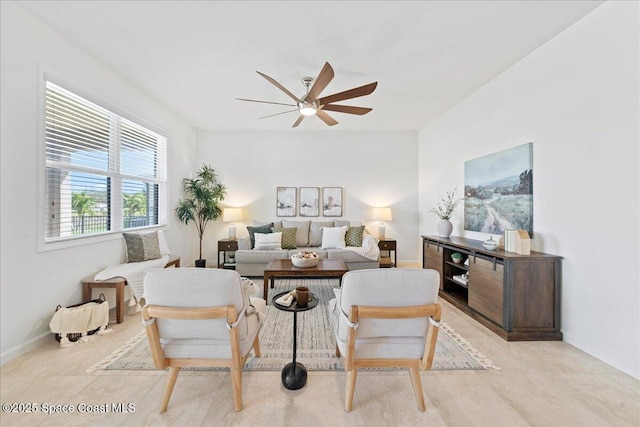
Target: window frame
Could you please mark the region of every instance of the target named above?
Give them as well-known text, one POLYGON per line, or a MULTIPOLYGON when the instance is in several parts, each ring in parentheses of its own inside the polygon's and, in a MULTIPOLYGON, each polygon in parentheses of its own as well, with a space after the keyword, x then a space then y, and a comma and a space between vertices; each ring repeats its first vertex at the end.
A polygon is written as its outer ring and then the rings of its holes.
MULTIPOLYGON (((165 130, 117 106, 112 102, 80 87, 47 71, 42 71, 38 96, 38 125, 39 133, 37 165, 38 172, 37 211, 38 222, 37 227, 37 252, 54 250, 120 239, 123 232, 150 231, 156 229, 166 229, 168 224, 168 138, 165 130), (109 156, 109 169, 103 176, 111 178, 111 187, 119 186, 118 191, 111 191, 109 220, 112 229, 104 232, 50 239, 46 237, 47 233, 46 227, 48 210, 46 177, 48 165, 46 151, 47 144, 46 137, 46 102, 47 82, 52 83, 108 111, 110 115, 118 117, 118 123, 123 119, 158 135, 162 140, 157 152, 157 165, 164 169, 162 178, 149 178, 120 173, 120 154, 115 157, 109 156), (123 181, 152 182, 158 185, 158 197, 157 210, 158 224, 124 229, 123 190, 123 181)), ((110 136, 109 152, 120 151, 120 139, 110 136)), ((82 170, 81 166, 74 170, 82 170)))

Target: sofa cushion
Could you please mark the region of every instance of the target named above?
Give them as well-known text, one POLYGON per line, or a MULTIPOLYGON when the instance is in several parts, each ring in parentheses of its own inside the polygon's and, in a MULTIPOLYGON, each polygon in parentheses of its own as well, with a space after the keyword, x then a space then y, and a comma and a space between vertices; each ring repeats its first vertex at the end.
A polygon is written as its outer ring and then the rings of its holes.
POLYGON ((348 249, 343 249, 337 248, 339 249, 330 249, 326 252, 328 252, 328 259, 333 260, 341 260, 346 263, 353 262, 368 262, 370 263, 374 261, 364 257, 353 251, 348 249))
POLYGON ((255 246, 255 233, 257 233, 266 234, 271 233, 271 228, 274 226, 272 222, 268 224, 260 226, 247 226, 247 229, 250 237, 251 243, 252 250, 255 246))
POLYGON ((256 226, 263 226, 270 225, 270 223, 272 227, 281 228, 283 228, 282 223, 282 221, 255 221, 254 219, 253 225, 256 226))
POLYGON ((280 232, 275 232, 273 233, 257 233, 254 235, 255 239, 255 245, 254 250, 280 250, 283 248, 281 247, 282 233, 280 232))
POLYGON ((342 227, 323 227, 322 242, 321 248, 325 249, 336 248, 345 248, 345 235, 348 228, 346 225, 342 227))
POLYGON ((345 242, 346 246, 362 247, 363 241, 363 235, 365 226, 356 226, 348 227, 347 231, 345 235, 345 242))
POLYGON ((322 227, 334 227, 334 221, 312 221, 310 225, 309 238, 309 246, 314 247, 320 247, 322 243, 322 227))
POLYGON ((296 237, 297 229, 296 227, 286 228, 280 228, 272 227, 273 232, 282 232, 281 247, 283 249, 296 249, 296 237))
POLYGON ((289 250, 240 250, 236 252, 235 260, 237 264, 266 264, 272 260, 283 259, 289 259, 289 250))
POLYGON ((162 255, 159 244, 158 233, 155 231, 148 233, 123 233, 127 250, 128 262, 139 262, 161 258, 162 255))
POLYGON ((296 238, 296 247, 305 247, 309 245, 309 238, 310 220, 306 221, 289 221, 283 220, 282 222, 283 228, 297 227, 296 238))

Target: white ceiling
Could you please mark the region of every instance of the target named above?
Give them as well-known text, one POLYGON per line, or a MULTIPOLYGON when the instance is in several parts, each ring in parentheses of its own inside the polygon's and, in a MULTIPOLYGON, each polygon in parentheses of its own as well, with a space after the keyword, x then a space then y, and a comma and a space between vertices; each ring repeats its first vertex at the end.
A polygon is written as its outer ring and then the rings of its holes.
POLYGON ((294 112, 260 120, 261 116, 286 111, 289 107, 236 101, 237 97, 288 103, 290 99, 254 71, 260 71, 270 76, 294 93, 301 95, 305 92, 300 79, 305 76, 315 77, 327 60, 335 69, 335 78, 323 92, 324 96, 376 81, 379 85, 373 95, 342 102, 348 105, 372 107, 373 111, 364 116, 330 113, 340 124, 330 128, 315 117, 305 119, 297 129, 379 130, 417 130, 495 77, 600 5, 602 1, 571 1, 564 1, 283 1, 276 2, 134 1, 49 1, 17 2, 20 6, 53 28, 118 74, 200 129, 289 129, 298 116, 294 112))

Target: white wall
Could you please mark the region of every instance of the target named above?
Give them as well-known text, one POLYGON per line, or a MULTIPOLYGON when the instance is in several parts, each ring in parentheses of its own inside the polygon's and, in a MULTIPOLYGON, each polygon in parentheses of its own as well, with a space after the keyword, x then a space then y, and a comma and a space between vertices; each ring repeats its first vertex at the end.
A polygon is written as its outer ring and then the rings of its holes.
MULTIPOLYGON (((99 63, 12 3, 1 2, 1 149, 1 266, 0 270, 1 312, 1 341, 0 352, 3 363, 29 350, 43 341, 52 339, 48 325, 56 306, 81 302, 81 279, 87 275, 124 260, 124 245, 120 234, 108 241, 52 251, 37 252, 37 243, 43 230, 38 229, 38 210, 43 206, 39 199, 39 152, 42 148, 42 71, 46 70, 113 107, 130 114, 130 118, 149 124, 168 137, 170 210, 181 193, 180 179, 191 171, 191 158, 195 144, 195 132, 175 115, 159 106, 153 99, 121 79, 99 63)), ((189 243, 173 215, 169 215, 169 226, 166 233, 171 251, 191 257, 189 243)))
MULTIPOLYGON (((563 256, 562 327, 565 341, 640 379, 640 361, 639 200, 639 53, 638 2, 610 2, 603 5, 423 129, 419 135, 420 165, 420 212, 424 213, 436 204, 440 192, 457 186, 462 191, 464 182, 464 161, 533 141, 534 163, 534 245, 536 250, 563 256)), ((457 209, 453 233, 482 240, 489 235, 462 231, 462 209, 457 209)), ((421 234, 435 233, 435 216, 420 215, 421 234)))
MULTIPOLYGON (((417 219, 417 145, 418 141, 417 132, 342 132, 331 128, 324 131, 308 131, 292 129, 285 131, 260 132, 248 131, 211 131, 198 133, 197 162, 209 164, 216 169, 229 192, 225 205, 244 208, 245 221, 237 226, 238 236, 247 236, 246 225, 252 225, 254 220, 275 220, 276 187, 342 187, 344 200, 343 219, 362 222, 372 234, 377 235, 377 222, 371 221, 371 206, 389 206, 392 210, 392 221, 386 224, 386 237, 398 239, 398 262, 419 262, 417 219)), ((228 237, 228 224, 217 221, 205 235, 207 241, 203 256, 210 260, 216 259, 216 239, 228 237)), ((304 219, 323 220, 323 216, 304 219)))

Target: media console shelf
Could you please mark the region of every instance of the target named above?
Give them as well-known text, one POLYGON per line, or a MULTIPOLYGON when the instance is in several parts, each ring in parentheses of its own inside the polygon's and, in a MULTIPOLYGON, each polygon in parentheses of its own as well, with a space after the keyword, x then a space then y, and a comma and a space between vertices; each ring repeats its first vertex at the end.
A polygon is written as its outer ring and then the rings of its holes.
POLYGON ((480 241, 454 236, 447 238, 435 236, 423 236, 423 268, 434 269, 440 273, 440 297, 447 301, 508 341, 563 340, 560 327, 561 257, 532 251, 530 255, 521 255, 501 250, 490 251, 484 248, 480 241), (463 262, 459 264, 454 263, 451 256, 455 251, 463 255, 463 262), (464 278, 464 274, 468 274, 466 284, 464 278))

